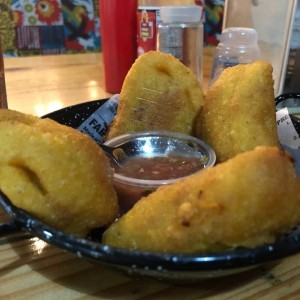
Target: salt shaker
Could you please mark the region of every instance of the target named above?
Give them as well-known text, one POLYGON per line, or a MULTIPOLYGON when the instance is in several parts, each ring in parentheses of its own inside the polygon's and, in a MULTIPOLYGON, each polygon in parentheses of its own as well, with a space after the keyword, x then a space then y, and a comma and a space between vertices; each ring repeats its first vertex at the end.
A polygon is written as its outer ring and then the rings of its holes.
POLYGON ((188 6, 162 6, 160 9, 160 13, 161 23, 158 24, 157 39, 157 50, 162 52, 171 54, 192 70, 201 84, 202 78, 202 61, 203 39, 203 25, 201 21, 202 15, 202 7, 197 5, 190 5, 188 6))
POLYGON ((7 103, 6 88, 5 81, 4 70, 3 55, 1 43, 1 39, 0 41, 0 108, 7 108, 7 103))
POLYGON ((222 72, 222 71, 228 67, 234 66, 238 64, 246 64, 260 59, 260 50, 257 41, 257 34, 256 30, 251 28, 235 27, 224 29, 220 37, 220 41, 216 48, 213 63, 210 79, 209 86, 210 86, 215 82, 222 72))

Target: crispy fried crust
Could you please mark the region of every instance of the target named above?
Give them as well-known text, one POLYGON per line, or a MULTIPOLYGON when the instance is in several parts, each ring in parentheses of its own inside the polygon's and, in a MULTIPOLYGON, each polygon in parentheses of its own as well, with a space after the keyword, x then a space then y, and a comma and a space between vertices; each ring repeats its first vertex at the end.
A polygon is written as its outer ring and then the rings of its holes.
POLYGON ((154 130, 167 130, 190 134, 194 133, 194 125, 195 119, 202 105, 203 99, 203 94, 198 81, 192 71, 171 55, 155 51, 150 51, 138 58, 129 71, 125 79, 121 90, 117 114, 111 126, 106 139, 109 139, 118 135, 132 132, 154 130))
POLYGON ((117 197, 113 187, 108 161, 101 149, 87 136, 71 128, 59 124, 49 119, 44 119, 14 111, 2 109, 0 113, 0 188, 16 206, 25 210, 58 229, 74 234, 84 236, 93 228, 105 225, 113 221, 118 213, 117 197))
POLYGON ((224 250, 238 246, 253 247, 275 241, 276 237, 284 233, 300 221, 300 181, 295 172, 292 159, 288 154, 276 147, 257 147, 257 149, 237 155, 236 157, 172 185, 162 187, 147 197, 141 199, 128 213, 123 216, 105 232, 103 242, 112 246, 149 251, 176 252, 195 252, 224 250))
POLYGON ((234 156, 239 153, 251 150, 260 145, 269 146, 278 146, 279 144, 277 132, 274 94, 272 74, 272 68, 270 64, 262 61, 250 64, 237 66, 225 69, 219 78, 209 90, 205 97, 203 108, 197 120, 197 137, 204 140, 214 148, 218 162, 222 162, 234 156))

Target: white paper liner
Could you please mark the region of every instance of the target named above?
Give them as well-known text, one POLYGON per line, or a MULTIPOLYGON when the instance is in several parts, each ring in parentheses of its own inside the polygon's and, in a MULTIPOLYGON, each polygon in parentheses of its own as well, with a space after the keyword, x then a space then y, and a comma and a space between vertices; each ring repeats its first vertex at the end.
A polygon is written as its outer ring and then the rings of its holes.
POLYGON ((94 139, 98 143, 103 143, 110 124, 112 120, 116 114, 117 110, 119 94, 114 95, 98 109, 87 119, 76 129, 88 135, 94 139))
POLYGON ((291 119, 287 108, 283 108, 283 109, 277 111, 276 114, 278 136, 281 144, 284 145, 288 146, 290 148, 296 149, 300 149, 300 140, 299 135, 296 130, 293 124, 291 119))
POLYGON ((295 165, 297 173, 300 177, 300 140, 299 135, 296 130, 291 119, 287 108, 283 108, 283 109, 277 111, 276 113, 277 129, 280 142, 285 150, 290 153, 293 157, 295 161, 295 165))

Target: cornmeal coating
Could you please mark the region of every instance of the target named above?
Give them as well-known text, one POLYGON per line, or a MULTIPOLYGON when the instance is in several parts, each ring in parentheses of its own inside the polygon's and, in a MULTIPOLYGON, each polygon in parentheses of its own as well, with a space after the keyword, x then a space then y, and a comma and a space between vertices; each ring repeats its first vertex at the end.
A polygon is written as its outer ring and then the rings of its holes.
POLYGON ((240 247, 254 247, 273 242, 300 221, 300 181, 296 174, 291 156, 278 147, 257 147, 256 149, 238 155, 231 159, 171 185, 161 187, 150 195, 141 199, 130 211, 113 224, 104 234, 103 243, 118 247, 148 251, 189 253, 196 252, 212 252, 240 247))
POLYGON ((118 213, 118 205, 116 193, 113 187, 111 170, 106 156, 95 142, 89 137, 72 128, 61 125, 51 119, 41 119, 37 117, 6 109, 1 109, 0 115, 0 189, 12 202, 16 206, 25 210, 53 227, 75 235, 84 236, 88 234, 91 229, 106 225, 114 220, 118 213))
POLYGON ((167 54, 156 51, 149 51, 137 59, 129 71, 124 81, 120 94, 117 114, 112 123, 106 138, 107 139, 123 134, 133 132, 155 130, 166 130, 190 134, 194 133, 195 120, 203 103, 203 94, 198 80, 191 70, 170 54, 167 54))
POLYGON ((275 102, 272 73, 272 67, 269 63, 262 61, 249 64, 239 65, 225 69, 217 81, 211 87, 205 96, 203 108, 197 120, 197 137, 207 142, 216 151, 217 162, 223 162, 239 153, 254 149, 257 146, 279 146, 276 121, 276 115, 275 102))

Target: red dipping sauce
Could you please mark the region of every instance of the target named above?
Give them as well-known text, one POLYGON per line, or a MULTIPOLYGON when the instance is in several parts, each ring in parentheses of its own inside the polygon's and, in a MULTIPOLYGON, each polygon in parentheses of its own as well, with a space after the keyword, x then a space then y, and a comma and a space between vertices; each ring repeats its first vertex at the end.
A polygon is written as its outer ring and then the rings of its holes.
POLYGON ((204 166, 203 160, 199 158, 190 156, 181 156, 173 154, 169 156, 159 157, 129 157, 122 163, 122 167, 117 167, 116 172, 120 175, 135 178, 149 180, 158 180, 173 179, 187 176, 192 174, 202 169, 204 166))
POLYGON ((143 197, 153 192, 158 188, 164 185, 172 184, 178 180, 201 171, 214 165, 216 160, 216 156, 214 150, 207 144, 203 141, 192 136, 176 132, 161 130, 156 131, 134 132, 118 136, 106 141, 105 145, 118 148, 121 144, 124 148, 125 158, 122 163, 121 167, 114 165, 114 171, 113 181, 118 196, 121 215, 126 212, 138 201, 143 197))
POLYGON ((204 169, 206 157, 185 156, 172 154, 168 156, 148 157, 135 156, 127 158, 122 164, 121 167, 115 165, 113 166, 115 173, 114 184, 118 195, 121 213, 125 213, 127 211, 141 198, 149 194, 158 188, 159 186, 172 183, 175 179, 185 177, 204 169))

